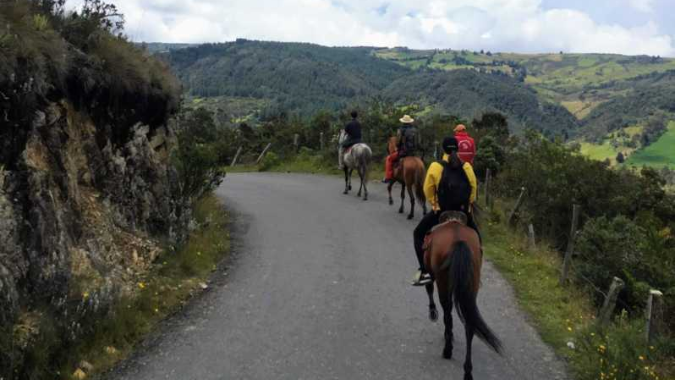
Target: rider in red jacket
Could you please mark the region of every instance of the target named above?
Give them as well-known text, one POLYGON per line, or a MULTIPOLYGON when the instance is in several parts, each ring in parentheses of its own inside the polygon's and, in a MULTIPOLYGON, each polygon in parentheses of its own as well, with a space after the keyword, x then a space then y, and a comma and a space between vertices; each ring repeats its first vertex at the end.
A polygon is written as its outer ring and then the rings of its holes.
POLYGON ((455 134, 455 138, 457 139, 459 147, 458 155, 461 161, 470 163, 473 167, 473 163, 476 153, 476 146, 473 138, 470 137, 466 131, 466 127, 462 124, 458 124, 454 130, 455 134))

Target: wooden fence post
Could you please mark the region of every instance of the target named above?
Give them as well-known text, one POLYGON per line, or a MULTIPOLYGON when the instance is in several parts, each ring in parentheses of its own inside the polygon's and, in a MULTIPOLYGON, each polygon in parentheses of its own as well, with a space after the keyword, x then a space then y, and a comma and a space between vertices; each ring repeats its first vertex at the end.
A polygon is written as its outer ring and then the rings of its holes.
POLYGON ((299 134, 294 134, 293 142, 294 146, 295 152, 298 152, 299 150, 299 134))
POLYGON ((648 345, 651 345, 660 332, 660 323, 662 320, 663 308, 662 299, 663 293, 657 290, 650 290, 650 291, 646 307, 646 327, 645 332, 648 345))
POLYGON ((580 210, 580 206, 575 204, 573 207, 573 213, 571 229, 570 236, 568 244, 563 263, 560 280, 560 284, 564 285, 567 279, 568 274, 572 259, 576 237, 577 231, 578 222, 580 210))
POLYGON ((536 246, 535 233, 534 229, 533 224, 529 224, 528 229, 528 236, 529 246, 530 250, 536 250, 536 246))
POLYGON ((256 161, 256 165, 260 163, 264 156, 267 152, 271 146, 273 144, 269 143, 267 145, 259 156, 257 160, 256 161))
POLYGON ((614 277, 608 293, 606 297, 600 312, 599 319, 600 326, 604 326, 610 321, 615 309, 619 293, 623 289, 624 285, 624 281, 617 277, 614 277))
POLYGON ((509 217, 507 223, 508 225, 512 225, 513 221, 514 218, 517 213, 523 202, 526 190, 526 188, 522 186, 521 191, 521 192, 516 204, 509 217))
POLYGON ((322 152, 324 149, 324 132, 320 132, 320 148, 322 152))
POLYGON ((232 161, 230 166, 233 167, 235 166, 238 159, 242 151, 243 147, 239 147, 237 151, 233 160, 232 161))
POLYGON ((484 184, 485 200, 485 204, 486 208, 490 209, 490 190, 491 174, 491 170, 488 168, 486 171, 485 183, 484 184))

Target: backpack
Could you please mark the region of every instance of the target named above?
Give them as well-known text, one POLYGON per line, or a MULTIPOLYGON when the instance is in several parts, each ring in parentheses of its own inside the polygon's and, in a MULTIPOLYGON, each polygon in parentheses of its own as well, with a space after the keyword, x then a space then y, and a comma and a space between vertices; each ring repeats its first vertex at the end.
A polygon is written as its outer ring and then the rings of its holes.
POLYGON ((410 153, 415 151, 416 147, 416 130, 413 126, 408 128, 404 128, 403 130, 404 146, 405 151, 410 153))
POLYGON ((473 165, 473 162, 475 155, 476 150, 474 140, 467 136, 456 136, 458 143, 459 148, 458 151, 458 156, 463 162, 467 162, 473 165))
POLYGON ((437 192, 437 197, 441 211, 461 211, 466 212, 469 204, 472 190, 469 180, 462 166, 455 168, 445 161, 439 162, 443 167, 442 175, 437 192))

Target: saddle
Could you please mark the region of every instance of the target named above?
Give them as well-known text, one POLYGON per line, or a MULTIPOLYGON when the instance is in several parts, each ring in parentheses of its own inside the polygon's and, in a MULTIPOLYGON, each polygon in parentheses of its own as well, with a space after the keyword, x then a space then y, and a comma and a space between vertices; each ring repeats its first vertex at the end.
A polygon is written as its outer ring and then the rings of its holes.
POLYGON ((468 219, 466 214, 460 211, 445 211, 440 215, 439 220, 439 224, 433 227, 427 234, 424 239, 423 250, 426 252, 431 245, 432 239, 434 232, 450 223, 458 223, 462 225, 466 226, 468 222, 468 219))
POLYGON ((349 147, 345 148, 344 149, 343 153, 345 154, 349 154, 352 150, 353 148, 356 144, 349 147))

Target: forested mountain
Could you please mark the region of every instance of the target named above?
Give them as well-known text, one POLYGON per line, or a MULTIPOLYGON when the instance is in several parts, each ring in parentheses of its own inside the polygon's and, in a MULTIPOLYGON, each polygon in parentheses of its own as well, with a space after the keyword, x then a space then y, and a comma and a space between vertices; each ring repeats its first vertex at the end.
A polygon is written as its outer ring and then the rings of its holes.
POLYGON ((445 112, 465 118, 476 117, 487 111, 497 111, 509 116, 511 127, 517 132, 527 128, 539 130, 550 136, 557 135, 568 136, 579 126, 573 115, 560 105, 539 101, 535 92, 510 77, 482 74, 473 70, 455 70, 450 72, 438 71, 424 71, 399 79, 386 88, 383 93, 386 99, 397 102, 407 98, 411 102, 420 102, 445 112))
POLYGON ((448 113, 467 118, 471 118, 485 111, 497 110, 508 116, 512 126, 518 130, 527 127, 538 129, 549 135, 566 134, 576 128, 577 124, 573 116, 561 106, 539 101, 535 92, 511 77, 467 70, 449 71, 430 69, 416 70, 379 57, 372 52, 379 50, 371 47, 332 48, 309 44, 265 42, 240 40, 231 43, 203 45, 168 51, 162 54, 183 82, 187 94, 199 97, 230 96, 271 100, 263 113, 294 112, 304 115, 311 115, 322 109, 338 110, 364 102, 375 97, 381 97, 395 103, 405 104, 416 103, 436 113, 448 113))
POLYGON ((370 54, 371 48, 331 48, 308 44, 290 43, 258 42, 239 40, 233 43, 219 44, 209 44, 169 52, 166 57, 190 94, 203 97, 224 96, 249 97, 274 100, 274 111, 298 111, 304 114, 310 114, 321 109, 335 109, 345 107, 350 101, 375 95, 394 80, 409 74, 410 70, 397 64, 379 59, 370 54))

